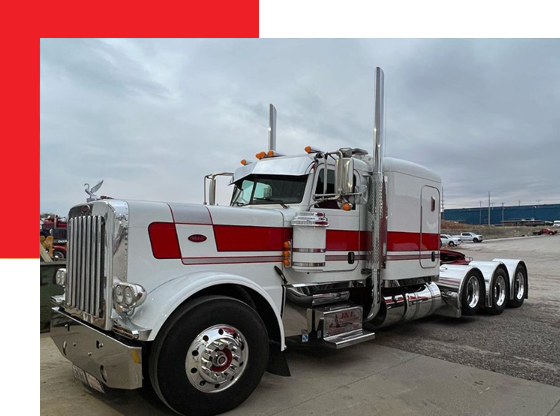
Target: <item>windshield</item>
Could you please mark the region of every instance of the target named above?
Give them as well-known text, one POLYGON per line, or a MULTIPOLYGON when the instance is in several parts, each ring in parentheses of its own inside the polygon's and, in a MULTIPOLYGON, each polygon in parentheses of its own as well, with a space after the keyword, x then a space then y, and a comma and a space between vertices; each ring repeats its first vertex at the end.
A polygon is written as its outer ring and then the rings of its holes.
POLYGON ((232 200, 232 205, 294 204, 302 201, 305 190, 307 175, 299 176, 263 175, 250 175, 245 178, 236 182, 232 200))

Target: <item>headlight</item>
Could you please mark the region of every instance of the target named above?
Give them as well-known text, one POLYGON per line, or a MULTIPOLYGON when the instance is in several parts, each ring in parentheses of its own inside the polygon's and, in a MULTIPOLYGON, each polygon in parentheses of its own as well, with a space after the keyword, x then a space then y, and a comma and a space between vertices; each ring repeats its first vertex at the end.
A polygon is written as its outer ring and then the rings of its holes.
POLYGON ((57 270, 55 278, 56 284, 61 286, 65 286, 65 284, 66 276, 67 272, 65 268, 61 268, 57 270))
POLYGON ((122 312, 131 313, 135 307, 141 305, 144 301, 146 297, 146 292, 142 285, 130 283, 119 283, 114 286, 114 294, 115 308, 119 313, 122 312))
POLYGON ((119 304, 123 303, 124 297, 124 291, 122 285, 117 285, 115 288, 114 295, 114 299, 117 304, 119 304))
POLYGON ((125 301, 126 305, 131 306, 134 302, 134 296, 132 288, 130 286, 126 286, 124 290, 124 303, 125 301))

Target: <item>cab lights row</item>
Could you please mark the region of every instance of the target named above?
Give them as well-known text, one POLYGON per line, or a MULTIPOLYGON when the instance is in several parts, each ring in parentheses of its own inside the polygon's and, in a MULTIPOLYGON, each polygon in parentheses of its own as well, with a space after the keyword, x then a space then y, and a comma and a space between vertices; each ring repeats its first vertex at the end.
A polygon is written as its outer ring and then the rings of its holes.
MULTIPOLYGON (((259 152, 255 156, 258 160, 275 157, 285 156, 285 155, 272 150, 266 151, 268 152, 263 151, 259 152)), ((304 149, 306 153, 320 153, 321 151, 313 148, 310 146, 306 146, 304 149)), ((241 164, 245 166, 246 165, 253 163, 245 159, 241 159, 241 164)))

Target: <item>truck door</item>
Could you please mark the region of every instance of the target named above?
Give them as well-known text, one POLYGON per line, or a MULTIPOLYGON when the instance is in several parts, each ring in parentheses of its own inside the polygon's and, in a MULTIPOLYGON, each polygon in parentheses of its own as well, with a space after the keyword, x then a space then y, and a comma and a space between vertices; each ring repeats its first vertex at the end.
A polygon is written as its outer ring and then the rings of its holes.
MULTIPOLYGON (((355 208, 349 211, 345 211, 339 208, 336 201, 323 201, 311 210, 324 213, 330 223, 327 229, 326 254, 326 266, 324 271, 350 271, 355 269, 359 265, 360 253, 360 222, 359 209, 355 208)), ((324 169, 321 167, 316 176, 315 189, 316 194, 323 194, 324 169)), ((334 193, 334 170, 328 168, 327 183, 327 193, 334 193)))
POLYGON ((439 267, 439 246, 440 242, 439 238, 440 202, 440 194, 438 189, 430 186, 424 186, 421 191, 421 218, 420 253, 420 263, 422 268, 434 268, 439 267))

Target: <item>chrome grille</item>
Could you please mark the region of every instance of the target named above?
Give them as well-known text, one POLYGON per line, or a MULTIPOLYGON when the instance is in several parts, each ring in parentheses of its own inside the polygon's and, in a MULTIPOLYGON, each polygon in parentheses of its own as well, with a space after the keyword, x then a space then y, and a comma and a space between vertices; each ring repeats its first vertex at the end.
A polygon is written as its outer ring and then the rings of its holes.
POLYGON ((105 287, 104 275, 105 255, 105 220, 103 216, 96 215, 80 216, 71 218, 68 225, 68 243, 66 297, 65 301, 67 306, 89 315, 89 317, 104 319, 105 287))

